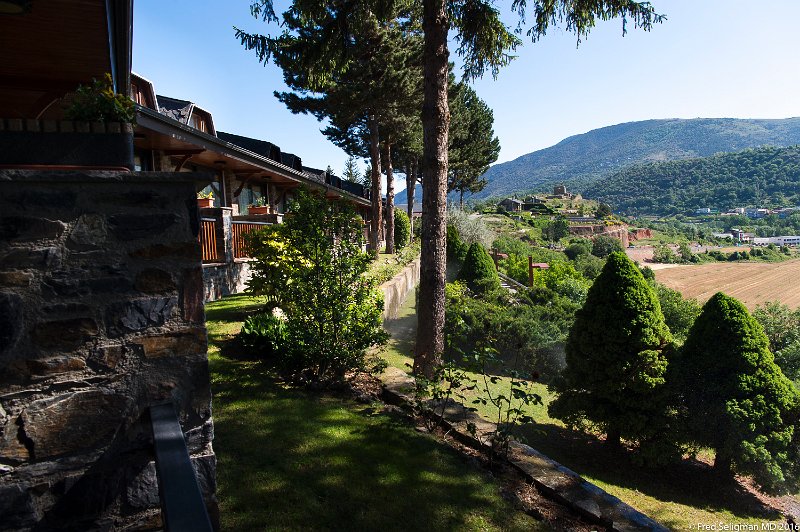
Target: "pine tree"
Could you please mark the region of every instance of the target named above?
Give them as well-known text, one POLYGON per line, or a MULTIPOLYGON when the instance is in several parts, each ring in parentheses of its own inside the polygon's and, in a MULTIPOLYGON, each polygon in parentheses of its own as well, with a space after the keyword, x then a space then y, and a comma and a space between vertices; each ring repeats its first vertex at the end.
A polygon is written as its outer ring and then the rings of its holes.
POLYGON ((467 252, 465 260, 459 273, 457 279, 464 282, 473 292, 481 293, 490 290, 498 288, 500 284, 499 279, 494 262, 483 246, 476 242, 471 244, 467 252))
POLYGON ((716 454, 714 467, 722 474, 738 473, 753 476, 757 483, 770 492, 780 490, 791 480, 786 474, 793 465, 791 457, 797 454, 791 443, 798 428, 787 421, 796 420, 800 400, 798 393, 774 362, 767 338, 761 326, 749 313, 740 301, 718 292, 706 303, 691 329, 680 353, 670 369, 669 378, 680 395, 686 418, 686 438, 696 444, 713 448, 716 454))
POLYGON ((585 304, 577 313, 565 347, 567 367, 553 386, 559 395, 549 408, 550 414, 573 426, 590 425, 606 432, 608 444, 618 445, 621 437, 637 441, 651 437, 651 421, 661 415, 660 402, 655 400, 664 385, 667 361, 664 351, 671 341, 671 335, 665 323, 656 295, 637 267, 624 253, 616 252, 610 255, 602 271, 590 289, 585 304))
POLYGON ((362 183, 362 176, 359 172, 358 167, 355 156, 350 156, 347 160, 343 172, 343 178, 348 181, 355 183, 362 183))
POLYGON ((492 111, 471 87, 463 83, 454 83, 451 91, 454 96, 450 99, 451 123, 448 152, 448 192, 458 191, 462 208, 464 192, 474 193, 479 192, 489 183, 482 176, 499 155, 500 147, 499 139, 494 135, 493 126, 494 120, 492 111))
MULTIPOLYGON (((350 155, 369 158, 371 171, 372 210, 370 233, 370 248, 378 249, 384 224, 381 190, 381 173, 387 171, 387 181, 392 179, 391 146, 401 142, 408 124, 418 122, 422 87, 421 62, 422 40, 420 29, 411 15, 412 3, 357 2, 341 4, 295 2, 282 16, 283 33, 276 37, 253 34, 237 29, 237 36, 245 47, 256 51, 261 61, 273 61, 283 70, 284 81, 291 91, 274 93, 293 113, 309 113, 329 123, 321 132, 350 155)), ((251 3, 251 13, 268 21, 277 21, 271 0, 251 3)), ((387 244, 391 252, 393 237, 392 197, 389 193, 387 209, 387 244)))

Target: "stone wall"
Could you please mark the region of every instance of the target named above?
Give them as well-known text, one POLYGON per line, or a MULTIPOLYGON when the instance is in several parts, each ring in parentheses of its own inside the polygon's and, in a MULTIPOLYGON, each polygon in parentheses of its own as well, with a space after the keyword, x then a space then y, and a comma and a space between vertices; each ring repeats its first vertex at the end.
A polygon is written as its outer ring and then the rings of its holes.
POLYGON ((204 297, 205 301, 214 301, 230 295, 240 293, 245 291, 247 282, 251 275, 249 262, 246 260, 237 260, 230 263, 222 264, 207 264, 203 266, 203 283, 204 297))
POLYGON ((603 235, 618 239, 624 248, 628 248, 629 242, 628 225, 614 225, 608 226, 604 224, 593 224, 591 225, 571 225, 569 228, 571 235, 593 239, 599 235, 603 235))
POLYGON ((200 175, 183 173, 33 172, 0 170, 0 529, 146 529, 160 526, 159 500, 147 407, 167 399, 174 402, 212 519, 216 522, 215 459, 211 445, 213 432, 197 211, 195 193, 200 175))
POLYGON ((380 286, 384 294, 384 307, 383 320, 395 319, 399 310, 409 293, 414 290, 419 281, 420 271, 420 260, 416 259, 405 267, 403 270, 390 280, 380 286))

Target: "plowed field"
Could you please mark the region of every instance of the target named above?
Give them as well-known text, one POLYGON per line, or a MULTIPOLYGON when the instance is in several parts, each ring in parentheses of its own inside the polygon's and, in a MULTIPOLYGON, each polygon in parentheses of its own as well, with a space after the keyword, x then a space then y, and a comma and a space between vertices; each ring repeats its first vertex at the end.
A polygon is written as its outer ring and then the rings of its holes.
POLYGON ((678 266, 655 271, 656 279, 667 286, 679 291, 686 297, 697 298, 702 304, 715 293, 721 291, 739 299, 751 309, 768 301, 779 301, 794 309, 800 307, 800 259, 777 263, 726 263, 722 262, 699 265, 678 266))

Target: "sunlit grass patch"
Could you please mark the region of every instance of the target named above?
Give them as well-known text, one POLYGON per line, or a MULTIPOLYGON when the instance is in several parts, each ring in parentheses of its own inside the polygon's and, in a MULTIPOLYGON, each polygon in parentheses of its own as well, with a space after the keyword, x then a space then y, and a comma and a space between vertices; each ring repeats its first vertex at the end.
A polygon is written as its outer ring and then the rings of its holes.
POLYGON ((500 496, 498 485, 486 473, 468 464, 465 459, 430 436, 413 431, 403 420, 390 417, 374 407, 292 388, 276 383, 265 366, 257 361, 233 360, 219 355, 219 343, 234 335, 245 315, 259 307, 259 301, 240 296, 208 304, 207 312, 211 343, 215 351, 210 355, 215 431, 214 447, 217 457, 217 476, 222 525, 225 530, 317 530, 328 529, 355 530, 539 530, 547 527, 518 510, 500 496))

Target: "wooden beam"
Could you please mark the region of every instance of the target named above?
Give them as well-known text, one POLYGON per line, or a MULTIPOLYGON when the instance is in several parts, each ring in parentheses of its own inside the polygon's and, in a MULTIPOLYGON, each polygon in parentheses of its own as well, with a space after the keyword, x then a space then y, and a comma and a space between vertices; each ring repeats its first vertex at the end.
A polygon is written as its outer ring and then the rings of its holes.
POLYGON ((163 150, 164 154, 168 156, 176 156, 197 155, 202 153, 206 151, 206 150, 202 148, 196 149, 171 149, 163 150))
POLYGON ((178 164, 173 171, 176 172, 180 172, 187 161, 191 158, 193 154, 189 153, 184 155, 183 156, 178 164))

